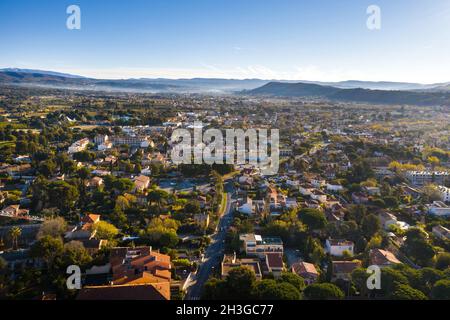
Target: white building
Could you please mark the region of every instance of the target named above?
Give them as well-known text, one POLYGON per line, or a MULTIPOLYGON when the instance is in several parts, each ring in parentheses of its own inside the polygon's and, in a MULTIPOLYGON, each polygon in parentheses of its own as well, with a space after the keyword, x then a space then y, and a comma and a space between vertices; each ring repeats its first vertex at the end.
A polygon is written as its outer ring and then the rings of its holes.
POLYGON ((268 253, 284 253, 283 243, 280 237, 262 237, 261 235, 251 234, 240 234, 240 241, 242 241, 244 250, 247 255, 255 255, 260 257, 264 257, 268 253))
POLYGON ((434 201, 433 204, 428 205, 428 213, 433 215, 440 216, 450 216, 450 206, 447 205, 441 201, 434 201))
POLYGON ((407 171, 406 178, 413 184, 418 186, 422 186, 433 183, 440 185, 445 185, 450 179, 450 173, 443 171, 407 171))
POLYGON ((435 236, 443 240, 449 240, 450 238, 450 230, 440 225, 439 225, 432 227, 432 231, 435 236))
POLYGON ((243 203, 239 206, 237 210, 241 213, 244 214, 248 215, 252 215, 254 211, 253 210, 253 202, 251 198, 247 197, 243 203))
POLYGON ((450 188, 443 186, 438 186, 439 193, 441 198, 441 201, 446 202, 450 202, 450 188))
POLYGON ((72 144, 68 149, 68 153, 71 154, 83 151, 86 149, 89 143, 89 139, 88 138, 84 138, 84 139, 79 140, 72 144))
POLYGON ((338 192, 343 190, 344 189, 342 185, 338 185, 328 184, 327 185, 326 187, 327 191, 334 192, 338 192))
POLYGON ((352 255, 354 254, 354 243, 351 241, 345 240, 327 239, 325 245, 325 251, 331 255, 333 256, 340 257, 344 255, 344 251, 349 252, 351 256, 352 255))

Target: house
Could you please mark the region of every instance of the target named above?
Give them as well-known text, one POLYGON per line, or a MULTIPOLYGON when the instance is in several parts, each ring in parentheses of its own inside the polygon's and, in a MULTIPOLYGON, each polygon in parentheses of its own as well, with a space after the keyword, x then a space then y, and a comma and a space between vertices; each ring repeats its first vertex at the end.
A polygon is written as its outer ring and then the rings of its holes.
POLYGON ((326 186, 327 191, 332 192, 339 192, 345 189, 344 188, 342 185, 328 184, 326 186))
POLYGON ((378 217, 382 226, 383 226, 385 230, 389 230, 390 226, 393 225, 397 225, 397 219, 395 215, 386 211, 383 211, 378 214, 378 217))
POLYGON ((85 239, 81 241, 84 247, 88 252, 91 255, 96 253, 107 245, 108 241, 107 240, 99 239, 94 239, 90 238, 92 239, 85 239))
POLYGON ((276 278, 280 277, 284 269, 283 257, 283 253, 277 252, 269 252, 265 254, 265 261, 267 268, 267 272, 272 274, 276 278))
POLYGON ((194 221, 200 228, 204 229, 208 228, 210 222, 210 218, 209 214, 195 214, 194 217, 194 221))
POLYGON ((116 300, 149 300, 147 301, 156 300, 170 300, 170 283, 146 283, 144 284, 107 285, 103 286, 89 286, 82 288, 76 298, 78 300, 95 300, 93 301, 105 300, 109 301, 116 300))
POLYGON ((245 199, 237 209, 238 212, 244 214, 248 215, 252 215, 254 213, 253 206, 253 202, 251 198, 250 197, 246 197, 245 199))
POLYGON ((267 253, 275 252, 279 253, 283 253, 284 249, 282 240, 278 237, 263 237, 259 235, 253 234, 241 234, 240 239, 243 243, 243 249, 247 255, 255 255, 263 258, 267 253))
POLYGON ((352 201, 356 204, 366 204, 369 202, 369 198, 366 194, 359 192, 353 192, 351 196, 352 197, 352 201))
POLYGON ((443 202, 450 202, 450 188, 443 186, 438 186, 438 191, 440 196, 440 200, 443 202))
POLYGON ((134 248, 122 247, 112 248, 110 252, 110 261, 112 272, 112 284, 115 285, 134 284, 149 283, 161 283, 166 282, 170 283, 171 279, 171 263, 170 256, 153 251, 151 247, 138 247, 134 248))
POLYGON ((430 172, 432 171, 406 171, 406 178, 414 185, 418 186, 422 186, 433 183, 439 185, 446 185, 450 180, 450 173, 444 171, 440 172, 436 171, 430 172))
POLYGON ((138 192, 137 191, 141 192, 148 188, 150 184, 150 178, 146 176, 142 175, 140 175, 134 179, 135 189, 134 187, 134 192, 138 192))
POLYGON ((311 199, 319 201, 321 203, 326 203, 327 201, 327 195, 325 193, 320 190, 313 190, 310 195, 311 199))
POLYGON ((111 172, 107 170, 97 169, 95 170, 93 170, 92 173, 93 175, 102 176, 106 176, 111 175, 111 172))
POLYGON ((97 188, 103 185, 104 183, 104 182, 103 178, 99 177, 95 176, 97 177, 94 177, 87 182, 87 186, 93 188, 97 188))
POLYGON ((354 253, 354 244, 352 241, 344 240, 331 239, 327 239, 325 245, 325 251, 332 256, 340 257, 344 255, 344 252, 348 252, 351 255, 355 254, 354 253))
POLYGON ((299 186, 299 191, 301 195, 306 196, 310 196, 314 188, 312 185, 308 184, 303 184, 299 186))
POLYGON ((377 249, 371 249, 369 255, 369 260, 371 265, 376 265, 380 267, 380 268, 385 267, 386 267, 401 263, 397 258, 392 252, 376 248, 377 249))
POLYGON ((332 261, 332 281, 340 280, 349 281, 351 280, 351 273, 357 268, 361 267, 361 261, 357 260, 353 261, 332 261))
POLYGON ((285 207, 289 209, 294 209, 298 207, 298 204, 296 198, 292 198, 293 197, 289 198, 286 198, 285 203, 285 207))
POLYGON ((299 263, 294 263, 291 267, 291 271, 296 274, 300 276, 304 279, 306 285, 310 285, 316 282, 319 276, 319 274, 317 270, 313 264, 305 262, 297 262, 299 263))
POLYGON ((80 224, 74 227, 66 233, 64 237, 66 241, 72 241, 74 240, 83 242, 84 241, 91 240, 95 237, 96 233, 96 228, 95 230, 94 225, 100 221, 101 216, 96 214, 87 214, 82 217, 80 224))
POLYGON ((165 255, 153 251, 151 247, 139 247, 133 248, 120 247, 111 249, 110 254, 109 263, 104 266, 95 266, 87 271, 88 276, 96 277, 106 283, 101 283, 98 285, 89 285, 82 288, 77 297, 78 300, 170 300, 171 276, 171 267, 170 256, 165 255))
POLYGON ((438 238, 442 240, 450 240, 450 230, 440 225, 436 225, 438 226, 434 226, 432 229, 433 234, 438 238))
POLYGON ((447 205, 441 201, 435 201, 431 204, 427 205, 428 211, 429 214, 437 216, 450 216, 450 206, 447 205))
POLYGON ((380 195, 381 192, 379 187, 373 187, 365 186, 364 188, 363 186, 363 191, 369 195, 372 196, 380 195))
POLYGON ((16 218, 22 218, 26 219, 28 217, 29 211, 28 209, 20 209, 20 205, 11 205, 5 208, 0 211, 0 215, 5 217, 16 218))
POLYGON ((69 154, 73 154, 79 152, 80 152, 86 149, 89 143, 89 139, 88 138, 84 138, 75 142, 68 148, 68 152, 69 154))
POLYGON ((140 173, 142 174, 140 175, 151 176, 151 172, 152 172, 149 166, 148 166, 144 168, 143 168, 140 173))
POLYGON ((230 255, 225 254, 221 264, 221 274, 222 280, 228 276, 230 270, 237 267, 247 267, 254 271, 257 280, 262 280, 262 273, 260 265, 260 258, 244 258, 240 259, 236 258, 236 254, 230 255))

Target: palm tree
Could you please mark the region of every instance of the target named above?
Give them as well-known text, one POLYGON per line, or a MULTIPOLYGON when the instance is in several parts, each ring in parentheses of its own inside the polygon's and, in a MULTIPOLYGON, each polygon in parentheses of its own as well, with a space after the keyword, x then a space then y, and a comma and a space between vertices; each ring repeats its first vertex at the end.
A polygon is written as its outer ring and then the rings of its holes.
POLYGON ((17 250, 18 248, 18 238, 21 236, 22 232, 21 228, 17 227, 14 227, 10 229, 9 234, 12 240, 13 248, 17 250))

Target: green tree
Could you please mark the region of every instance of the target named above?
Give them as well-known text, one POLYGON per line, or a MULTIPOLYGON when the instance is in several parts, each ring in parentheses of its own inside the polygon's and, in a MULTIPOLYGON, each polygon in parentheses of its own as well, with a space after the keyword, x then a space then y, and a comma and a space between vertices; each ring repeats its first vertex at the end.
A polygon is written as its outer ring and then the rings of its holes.
POLYGON ((329 283, 318 283, 309 285, 305 288, 304 293, 305 297, 311 300, 326 300, 330 299, 331 300, 342 299, 345 297, 344 293, 340 288, 333 284, 329 283))
POLYGON ((93 226, 93 227, 96 231, 96 238, 99 239, 103 239, 111 241, 112 240, 118 235, 119 231, 114 225, 105 221, 100 221, 93 226))
POLYGON ((230 270, 228 275, 226 279, 226 284, 231 296, 235 299, 242 300, 247 300, 251 298, 252 291, 256 282, 256 278, 255 274, 253 270, 247 267, 238 267, 230 270))
POLYGON ((60 262, 64 268, 71 265, 77 265, 81 267, 86 265, 92 261, 92 258, 84 247, 82 243, 78 241, 72 241, 64 244, 63 251, 60 262))
POLYGON ((394 300, 427 300, 427 297, 419 290, 415 289, 408 285, 402 284, 398 284, 395 288, 395 289, 391 295, 390 298, 394 300))
POLYGON ((362 219, 361 226, 362 231, 365 237, 368 239, 372 238, 381 228, 381 224, 379 218, 372 214, 368 214, 370 215, 367 215, 362 219))
POLYGON ((73 208, 75 204, 79 197, 79 193, 77 188, 70 184, 65 181, 56 181, 50 183, 48 187, 49 199, 51 205, 56 207, 62 211, 67 211, 73 208))
POLYGON ((269 279, 267 280, 263 280, 256 283, 252 294, 255 299, 262 300, 301 300, 301 294, 299 290, 294 286, 291 283, 285 282, 278 283, 274 280, 269 279))
POLYGON ((42 258, 46 262, 49 267, 52 267, 55 260, 58 257, 63 253, 63 242, 61 238, 56 238, 49 236, 44 236, 36 242, 31 248, 30 253, 32 257, 38 258, 42 258))
POLYGON ((56 217, 56 218, 45 220, 40 227, 37 237, 39 239, 45 236, 60 237, 67 231, 67 224, 63 217, 56 217))
POLYGON ((299 218, 301 222, 302 222, 307 226, 309 230, 315 230, 322 229, 326 226, 327 222, 326 218, 323 212, 319 210, 315 209, 308 208, 300 210, 299 214, 299 218))
POLYGON ((432 299, 441 300, 450 300, 450 280, 448 279, 444 279, 437 281, 434 285, 431 292, 431 297, 432 299))
POLYGON ((9 232, 9 235, 11 238, 13 246, 13 248, 17 250, 18 248, 18 240, 22 233, 22 229, 16 226, 14 227, 12 227, 9 232))
POLYGON ((440 270, 444 270, 448 268, 450 268, 450 253, 448 252, 442 252, 444 253, 440 253, 437 255, 435 267, 440 270))
POLYGON ((302 291, 303 291, 305 287, 305 283, 303 278, 294 273, 288 272, 283 272, 279 281, 289 283, 294 286, 297 290, 302 291))

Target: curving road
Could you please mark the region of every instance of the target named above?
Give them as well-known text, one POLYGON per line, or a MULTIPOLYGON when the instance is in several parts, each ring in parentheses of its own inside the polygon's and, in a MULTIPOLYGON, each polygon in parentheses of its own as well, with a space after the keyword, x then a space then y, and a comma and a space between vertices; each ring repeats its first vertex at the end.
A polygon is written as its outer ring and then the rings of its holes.
POLYGON ((199 300, 201 296, 204 285, 213 271, 213 267, 218 265, 221 261, 224 253, 226 231, 232 222, 232 196, 234 193, 234 187, 232 181, 226 181, 225 186, 225 190, 227 198, 226 204, 226 208, 223 215, 220 219, 217 230, 218 231, 211 236, 211 242, 204 254, 204 260, 200 266, 196 274, 187 286, 188 287, 185 300, 199 300))

